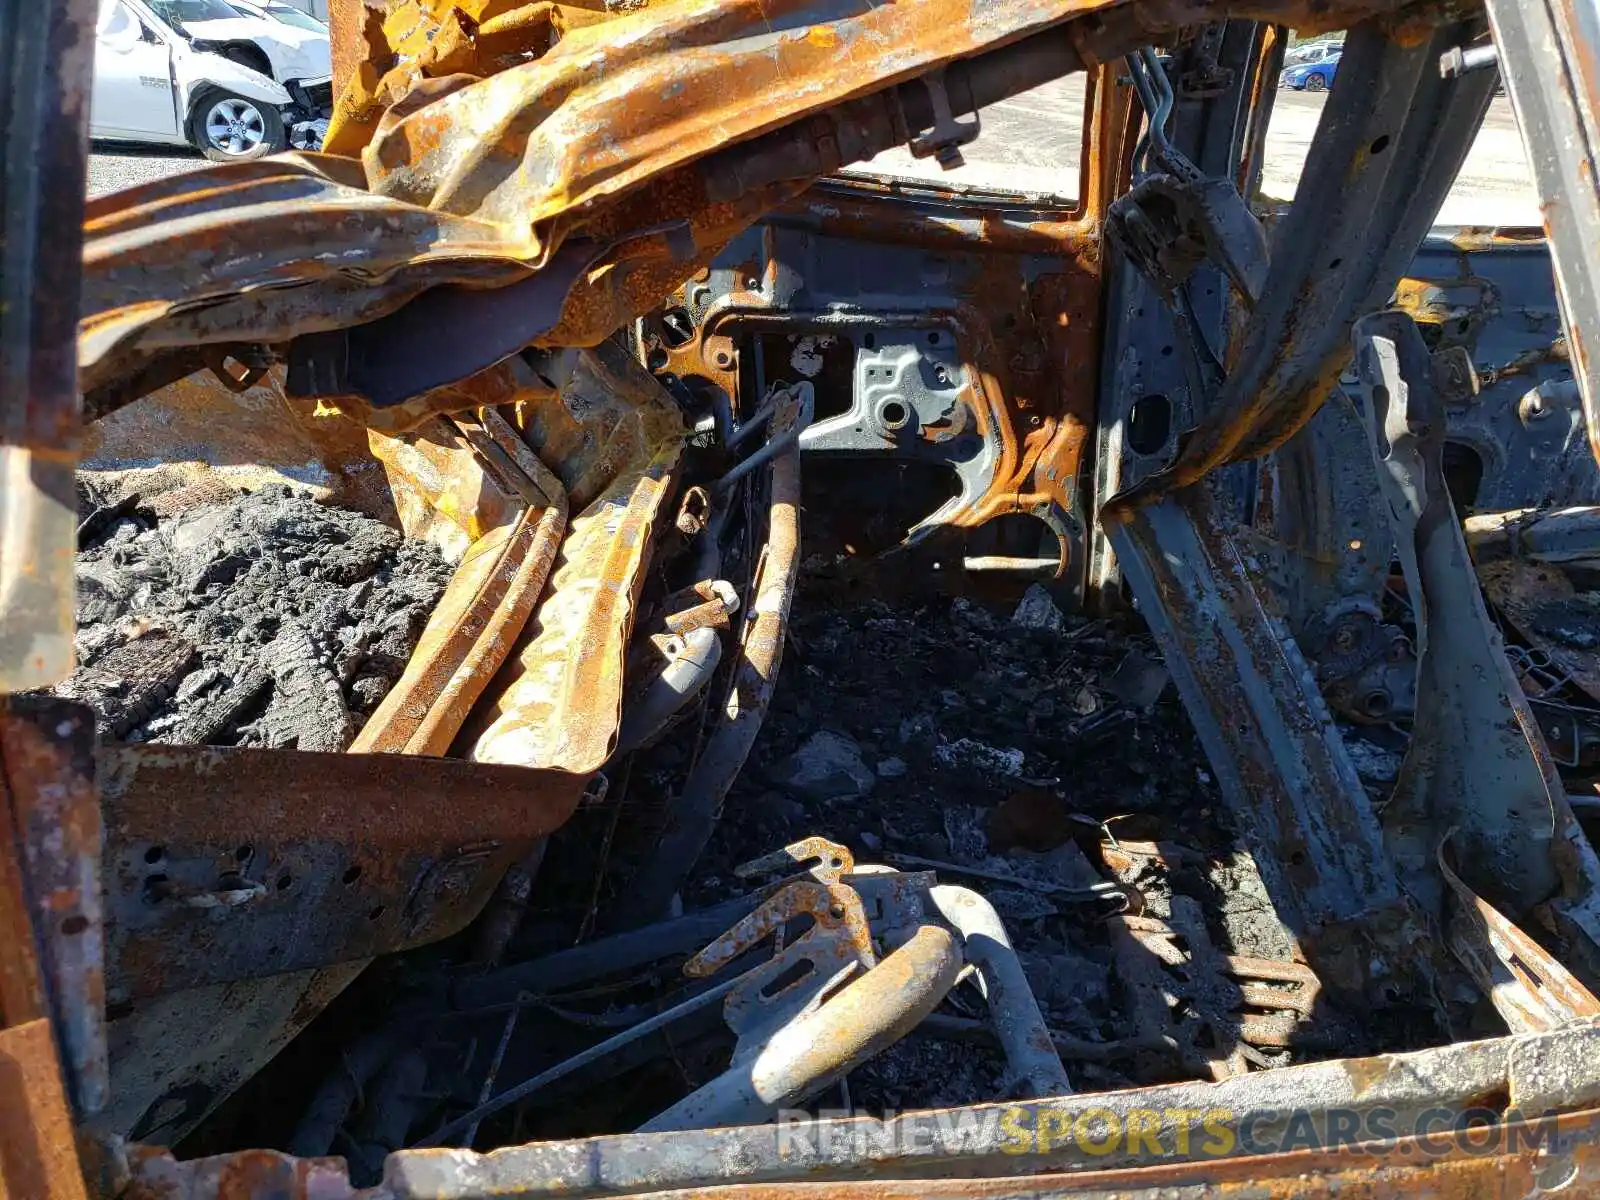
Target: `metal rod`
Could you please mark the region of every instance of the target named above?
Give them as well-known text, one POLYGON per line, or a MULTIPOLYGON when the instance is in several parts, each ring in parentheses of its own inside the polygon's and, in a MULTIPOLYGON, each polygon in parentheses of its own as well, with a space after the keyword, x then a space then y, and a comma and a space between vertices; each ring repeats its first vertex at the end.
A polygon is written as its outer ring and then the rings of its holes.
POLYGON ((967 866, 957 863, 898 853, 885 853, 884 858, 893 864, 938 870, 971 878, 981 879, 1069 899, 1088 901, 1109 900, 1126 900, 1126 894, 1119 885, 1111 881, 1105 881, 1085 887, 1074 887, 967 866))
POLYGON ((806 1100, 904 1037, 938 1006, 954 985, 964 963, 954 935, 940 925, 921 925, 905 944, 822 1003, 771 1034, 760 1046, 746 1053, 743 1044, 728 1070, 638 1128, 638 1133, 761 1123, 783 1108, 806 1100))
POLYGON ((623 1032, 603 1041, 511 1088, 443 1126, 428 1138, 418 1143, 418 1147, 439 1146, 454 1135, 469 1128, 474 1128, 485 1118, 532 1095, 539 1090, 631 1043, 723 998, 737 985, 741 977, 734 976, 623 1032))
POLYGON ((969 889, 947 885, 930 887, 928 897, 943 918, 961 935, 965 959, 977 968, 993 1024, 1015 1083, 1025 1088, 1030 1098, 1071 1094, 1073 1088, 1050 1039, 1050 1034, 1026 974, 999 915, 986 899, 969 889))
MULTIPOLYGON (((479 1105, 486 1103, 489 1099, 521 1011, 521 1008, 513 1008, 508 1014, 499 1040, 488 1067, 479 1095, 479 1105)), ((469 1147, 474 1143, 481 1121, 474 1120, 462 1140, 464 1144, 469 1147)))
MULTIPOLYGON (((747 608, 739 661, 735 665, 730 702, 718 713, 721 718, 669 812, 666 828, 650 861, 641 869, 632 889, 631 908, 645 921, 664 912, 709 841, 725 797, 744 765, 765 718, 778 675, 788 617, 798 575, 801 453, 793 442, 772 463, 767 547, 754 586, 754 598, 747 608)), ((807 414, 792 413, 790 427, 797 430, 807 414)))
POLYGON ((809 382, 795 385, 794 392, 800 402, 799 415, 789 427, 774 435, 759 449, 737 464, 714 483, 712 490, 716 494, 723 497, 740 481, 762 465, 775 459, 799 443, 800 436, 812 421, 815 409, 814 388, 809 382))
POLYGON ((514 1003, 522 993, 551 994, 609 975, 619 974, 671 956, 692 954, 751 911, 758 902, 758 897, 748 896, 727 901, 713 907, 551 953, 546 956, 459 981, 453 997, 464 1008, 474 1010, 498 1004, 514 1003))

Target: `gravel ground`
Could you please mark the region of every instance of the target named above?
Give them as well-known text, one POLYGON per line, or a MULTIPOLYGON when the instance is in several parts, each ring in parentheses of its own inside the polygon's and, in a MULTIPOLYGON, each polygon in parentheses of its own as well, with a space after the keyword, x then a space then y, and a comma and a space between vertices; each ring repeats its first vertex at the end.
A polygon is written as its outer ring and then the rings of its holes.
POLYGON ((88 167, 87 195, 92 198, 201 168, 209 164, 199 152, 188 148, 165 146, 136 146, 117 143, 97 142, 92 144, 88 167))

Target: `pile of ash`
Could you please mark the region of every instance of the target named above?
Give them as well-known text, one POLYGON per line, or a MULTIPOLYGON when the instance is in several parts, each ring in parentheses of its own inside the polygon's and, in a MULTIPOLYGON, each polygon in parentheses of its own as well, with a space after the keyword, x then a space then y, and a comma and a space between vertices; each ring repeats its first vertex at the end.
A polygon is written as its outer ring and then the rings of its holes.
MULTIPOLYGON (((935 871, 943 882, 964 884, 985 895, 1003 917, 1075 1083, 1088 1091, 1194 1077, 1203 1064, 1132 1048, 1155 1035, 1185 1035, 1183 1004, 1173 1011, 1169 1028, 1152 1028, 1138 997, 1152 982, 1128 970, 1145 958, 1159 983, 1185 995, 1184 972, 1129 950, 1110 908, 1084 899, 1093 886, 1115 879, 1133 889, 1145 921, 1171 925, 1193 913, 1218 953, 1291 963, 1296 946, 1274 911, 1255 863, 1232 827, 1201 747, 1149 635, 1135 617, 1090 621, 1061 612, 1042 588, 1034 588, 1019 606, 994 607, 966 598, 819 605, 802 590, 770 715, 682 901, 686 909, 704 908, 749 889, 733 867, 810 833, 848 844, 859 861, 935 871)), ((850 1075, 850 1102, 863 1112, 981 1102, 1007 1095, 1005 1063, 993 1044, 951 1044, 951 1030, 929 1025, 850 1075)), ((1388 1013, 1356 1029, 1323 1002, 1314 1021, 1300 1021, 1290 1044, 1241 1047, 1256 1068, 1426 1043, 1430 1033, 1409 1014, 1388 1013)), ((657 747, 634 770, 628 799, 648 811, 662 806, 694 743, 688 735, 657 747)), ((971 1021, 987 1011, 964 985, 939 1010, 971 1021)))
MULTIPOLYGON (((843 596, 803 575, 771 711, 680 901, 687 918, 751 895, 756 883, 735 867, 812 834, 845 844, 858 862, 921 871, 981 893, 1001 916, 1074 1088, 1088 1093, 1437 1043, 1426 1009, 1406 998, 1352 1017, 1296 974, 1296 949, 1228 815, 1193 729, 1149 634, 1132 614, 1092 621, 1064 613, 1041 587, 1005 604, 943 595, 843 596)), ((692 714, 656 744, 611 769, 608 786, 553 835, 534 882, 529 911, 506 952, 512 970, 621 931, 611 950, 588 958, 590 973, 562 984, 559 971, 530 973, 543 992, 525 1008, 467 1007, 408 1032, 406 1045, 426 1043, 428 1082, 411 1093, 452 1097, 414 1120, 408 1140, 423 1138, 475 1101, 490 1070, 493 1093, 512 1087, 687 998, 684 958, 738 918, 694 932, 635 929, 633 879, 697 754, 701 721, 692 714), (640 964, 640 942, 661 954, 640 964), (628 966, 603 969, 620 952, 628 966)), ((481 1125, 477 1149, 632 1129, 726 1070, 734 1041, 718 1009, 706 1008, 544 1087, 481 1125)), ((382 959, 183 1148, 192 1157, 242 1145, 289 1145, 281 1098, 323 1078, 342 1049, 451 995, 476 938, 382 959)), ((809 1102, 811 1109, 869 1114, 1007 1100, 1016 1087, 975 981, 961 982, 922 1025, 809 1102)))
POLYGON ((133 742, 215 744, 341 752, 401 673, 452 572, 433 545, 405 540, 399 532, 364 514, 325 505, 286 486, 271 485, 243 495, 213 480, 156 493, 136 492, 128 481, 82 475, 79 484, 82 519, 77 567, 79 668, 53 692, 93 707, 102 736, 133 742))

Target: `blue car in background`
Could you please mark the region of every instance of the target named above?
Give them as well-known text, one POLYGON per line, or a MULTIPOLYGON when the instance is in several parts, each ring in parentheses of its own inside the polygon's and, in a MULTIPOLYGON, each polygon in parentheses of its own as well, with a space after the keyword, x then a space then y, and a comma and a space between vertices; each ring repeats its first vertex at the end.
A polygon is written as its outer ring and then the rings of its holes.
POLYGON ((1292 66, 1284 70, 1280 75, 1279 86, 1314 92, 1323 92, 1332 88, 1340 55, 1335 53, 1318 61, 1292 66))

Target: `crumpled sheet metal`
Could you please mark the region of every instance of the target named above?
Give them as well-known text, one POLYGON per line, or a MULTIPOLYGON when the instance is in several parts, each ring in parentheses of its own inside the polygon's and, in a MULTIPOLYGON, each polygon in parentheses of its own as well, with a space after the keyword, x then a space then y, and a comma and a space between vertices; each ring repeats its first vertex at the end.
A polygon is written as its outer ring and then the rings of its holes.
MULTIPOLYGON (((546 584, 567 525, 567 497, 560 483, 497 413, 487 409, 480 415, 509 462, 501 469, 520 471, 524 489, 541 493, 548 502, 538 506, 510 493, 515 489, 488 470, 476 454, 455 463, 445 477, 417 476, 411 468, 433 466, 426 456, 413 454, 423 439, 394 439, 372 432, 373 451, 388 466, 403 519, 407 505, 398 501, 407 482, 426 489, 430 513, 440 511, 439 498, 453 495, 463 483, 474 495, 505 497, 500 520, 477 536, 462 556, 399 681, 383 699, 351 747, 351 751, 444 755, 520 636, 546 584)), ((456 429, 436 420, 433 443, 457 440, 456 429)), ((477 521, 476 510, 465 515, 477 521)))
POLYGON ((525 505, 507 485, 491 475, 462 435, 444 418, 435 418, 414 431, 393 437, 374 430, 368 434, 371 453, 385 471, 402 530, 408 538, 426 541, 436 546, 449 560, 460 562, 470 547, 495 531, 509 527, 525 505))
MULTIPOLYGON (((363 6, 358 10, 367 18, 359 35, 351 38, 348 50, 361 55, 348 73, 335 72, 344 82, 323 145, 324 152, 356 157, 367 144, 385 110, 423 80, 460 75, 485 76, 546 52, 558 37, 583 24, 607 20, 619 14, 607 10, 605 0, 579 0, 560 4, 544 0, 400 0, 382 14, 363 6), (380 74, 381 64, 395 64, 380 74)), ((333 38, 342 43, 340 26, 334 25, 333 38)))
POLYGON ((1600 1001, 1558 960, 1491 905, 1474 893, 1450 867, 1446 844, 1441 844, 1437 857, 1438 866, 1453 896, 1448 919, 1448 935, 1453 950, 1514 1033, 1541 1032, 1600 1019, 1600 1001))
POLYGON ((400 204, 368 192, 358 164, 338 157, 292 155, 194 172, 89 202, 84 231, 83 315, 79 331, 80 383, 85 391, 122 377, 165 348, 234 341, 275 342, 302 333, 369 321, 392 311, 427 288, 449 281, 488 287, 511 282, 528 274, 499 243, 495 229, 481 222, 400 204))
MULTIPOLYGON (((387 112, 361 158, 373 191, 442 211, 476 215, 539 244, 542 224, 585 209, 709 152, 861 94, 907 80, 949 60, 980 52, 1105 5, 1094 0, 993 0, 979 7, 941 3, 904 5, 816 0, 681 0, 571 32, 543 58, 438 95, 457 81, 438 81, 434 97, 420 104, 421 89, 387 112)), ((548 231, 558 244, 561 225, 548 231)))
MULTIPOLYGON (((565 241, 581 231, 606 258, 576 287, 548 344, 591 344, 659 299, 758 215, 844 162, 834 133, 820 133, 819 155, 734 198, 711 203, 701 157, 743 154, 740 142, 1069 20, 1119 7, 1115 0, 989 0, 984 4, 866 4, 847 0, 675 0, 570 32, 547 55, 479 80, 469 74, 422 80, 384 113, 360 162, 329 153, 219 166, 91 202, 85 226, 83 321, 78 359, 86 390, 122 378, 171 348, 228 342, 270 343, 376 320, 436 284, 501 287, 544 267, 565 241), (618 265, 651 259, 631 276, 618 265)), ((1197 18, 1256 11, 1307 28, 1319 22, 1299 4, 1159 5, 1149 11, 1152 27, 1172 27, 1197 18)), ((1349 11, 1392 10, 1396 0, 1355 0, 1349 11)))
MULTIPOLYGON (((295 337, 376 322, 438 286, 491 290, 528 279, 536 272, 493 226, 390 201, 362 190, 357 165, 335 157, 290 154, 263 161, 196 172, 116 195, 103 203, 123 206, 99 221, 93 208, 85 232, 85 297, 79 341, 80 381, 85 393, 126 379, 168 357, 202 345, 281 344, 295 337)), ((768 209, 798 193, 810 179, 761 187, 737 201, 696 206, 680 220, 664 224, 659 217, 674 181, 632 198, 609 216, 622 235, 598 228, 580 256, 588 265, 568 284, 559 317, 537 340, 551 345, 595 345, 708 262, 721 247, 768 209)), ((371 412, 364 403, 341 399, 341 406, 375 426, 396 432, 413 428, 431 415, 475 406, 465 384, 441 387, 393 409, 371 412)), ((441 345, 452 342, 450 329, 438 328, 441 345)))
MULTIPOLYGON (((572 33, 542 58, 487 77, 426 81, 385 114, 360 163, 333 155, 299 155, 210 169, 90 203, 85 228, 84 319, 79 359, 86 388, 126 371, 139 350, 218 341, 278 341, 299 333, 373 320, 434 283, 502 286, 542 266, 576 227, 595 224, 600 208, 654 180, 660 184, 616 237, 687 220, 709 204, 704 186, 693 173, 663 178, 697 158, 863 92, 880 88, 1102 6, 1091 0, 997 0, 974 12, 941 4, 864 6, 829 0, 783 0, 782 4, 679 0, 572 33)), ((746 214, 744 224, 785 195, 776 192, 746 214)))
POLYGON ((197 484, 210 474, 233 487, 252 490, 275 482, 310 491, 321 501, 355 509, 390 523, 396 516, 389 486, 371 458, 367 428, 335 412, 286 398, 282 370, 275 368, 242 392, 229 389, 208 370, 202 370, 146 395, 138 402, 90 422, 84 431, 79 470, 120 473, 130 488, 138 491, 146 470, 161 476, 176 473, 197 484))
POLYGON ((574 519, 548 594, 539 607, 532 638, 517 657, 518 676, 492 704, 492 720, 469 752, 474 761, 507 763, 586 774, 596 770, 608 759, 620 722, 625 652, 654 525, 676 477, 681 442, 663 445, 652 458, 623 473, 606 493, 574 519))
POLYGON ((597 770, 610 755, 620 723, 626 650, 656 524, 676 479, 685 434, 676 408, 664 390, 616 346, 597 352, 579 352, 563 392, 524 404, 519 416, 529 442, 542 460, 552 462, 575 510, 556 570, 520 647, 492 686, 497 694, 476 713, 464 736, 472 739, 467 755, 477 761, 507 763, 584 774, 597 770))
POLYGON ((472 539, 403 676, 378 708, 352 750, 444 755, 452 748, 480 760, 587 773, 608 758, 620 719, 624 655, 656 519, 674 480, 683 437, 682 419, 660 385, 614 342, 592 351, 567 351, 544 363, 545 376, 519 358, 485 372, 470 391, 502 402, 516 425, 495 408, 483 408, 475 418, 433 419, 414 433, 392 437, 373 431, 372 451, 386 466, 402 520, 416 530, 441 526, 472 539))
POLYGON ((473 1200, 506 1197, 672 1194, 778 1196, 1139 1196, 1299 1197, 1346 1196, 1526 1196, 1578 1181, 1571 1194, 1587 1196, 1600 1176, 1600 1126, 1589 1063, 1599 1034, 1585 1028, 1449 1045, 1405 1054, 1293 1066, 1212 1083, 1180 1083, 1039 1101, 1022 1106, 1008 1102, 903 1116, 884 1123, 827 1120, 798 1127, 769 1124, 650 1135, 625 1134, 523 1145, 483 1154, 457 1149, 404 1150, 388 1157, 383 1184, 369 1191, 341 1190, 346 1180, 330 1171, 319 1176, 320 1191, 300 1182, 319 1160, 298 1160, 264 1151, 177 1163, 165 1151, 141 1146, 130 1149, 135 1182, 123 1200, 242 1200, 253 1197, 473 1200), (1200 1122, 1206 1113, 1226 1113, 1223 1123, 1265 1145, 1303 1138, 1308 1115, 1317 1131, 1336 1129, 1334 1112, 1384 1113, 1391 1129, 1406 1130, 1442 1108, 1453 1114, 1482 1105, 1532 1116, 1563 1112, 1551 1141, 1508 1140, 1497 1154, 1479 1131, 1458 1134, 1431 1122, 1432 1146, 1401 1145, 1379 1158, 1370 1147, 1248 1155, 1236 1142, 1226 1158, 1206 1158, 1200 1122), (1160 1158, 1123 1140, 1088 1150, 1067 1134, 1038 1143, 1025 1134, 1111 1116, 1127 1120, 1136 1109, 1160 1114, 1160 1158), (1005 1113, 1023 1114, 1022 1144, 1000 1124, 1005 1113), (233 1172, 251 1160, 272 1175, 233 1172), (279 1190, 240 1185, 271 1178, 279 1190), (1180 1124, 1194 1135, 1178 1143, 1180 1124))
MULTIPOLYGON (((368 37, 368 59, 403 58, 383 83, 396 99, 361 152, 375 189, 399 195, 418 188, 418 202, 458 211, 503 211, 509 221, 536 221, 647 179, 659 166, 680 165, 706 151, 765 131, 809 112, 921 75, 932 67, 1032 34, 1073 16, 1115 6, 1102 0, 989 0, 981 5, 929 2, 906 5, 844 0, 662 0, 650 5, 630 5, 625 17, 592 23, 581 10, 599 7, 593 0, 557 5, 479 0, 455 7, 438 0, 412 0, 391 11, 378 38, 368 37), (537 53, 552 28, 566 34, 543 58, 497 71, 481 86, 465 86, 460 76, 494 72, 507 53, 537 53), (546 205, 526 211, 525 190, 529 183, 545 189, 546 205)), ((1308 30, 1322 6, 1302 5, 1150 5, 1152 28, 1222 17, 1204 10, 1263 10, 1308 30)), ((330 150, 348 155, 356 138, 345 133, 355 105, 330 127, 330 150)), ((1381 1, 1349 6, 1353 12, 1395 8, 1381 1)), ((341 102, 363 89, 357 77, 341 102)))
MULTIPOLYGON (((513 420, 537 455, 558 475, 574 509, 584 509, 603 492, 628 465, 653 454, 657 445, 683 435, 682 419, 654 377, 617 343, 609 342, 587 351, 566 351, 554 356, 543 366, 556 386, 552 389, 523 385, 514 397, 513 420)), ((523 381, 534 375, 527 365, 514 360, 491 372, 513 372, 523 381)))

